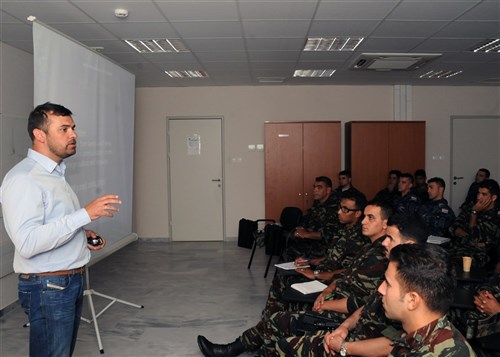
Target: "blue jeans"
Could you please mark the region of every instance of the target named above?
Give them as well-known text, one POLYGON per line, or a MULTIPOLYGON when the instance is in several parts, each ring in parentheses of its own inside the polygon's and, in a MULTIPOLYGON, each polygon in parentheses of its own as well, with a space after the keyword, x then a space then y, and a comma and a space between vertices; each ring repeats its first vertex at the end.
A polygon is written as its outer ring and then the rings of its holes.
POLYGON ((39 276, 20 274, 18 287, 20 303, 28 317, 30 325, 30 356, 42 357, 63 356, 71 356, 75 346, 78 329, 80 321, 83 301, 83 273, 69 275, 47 276, 39 276))

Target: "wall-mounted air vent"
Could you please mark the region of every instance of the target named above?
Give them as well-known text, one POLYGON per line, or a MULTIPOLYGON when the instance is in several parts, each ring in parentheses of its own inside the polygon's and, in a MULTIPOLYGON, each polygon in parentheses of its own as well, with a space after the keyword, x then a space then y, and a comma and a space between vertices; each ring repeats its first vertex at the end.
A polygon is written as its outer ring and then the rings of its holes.
POLYGON ((360 70, 367 70, 386 71, 399 70, 406 71, 418 69, 435 59, 441 56, 443 54, 435 53, 362 53, 354 62, 351 67, 351 69, 360 70))

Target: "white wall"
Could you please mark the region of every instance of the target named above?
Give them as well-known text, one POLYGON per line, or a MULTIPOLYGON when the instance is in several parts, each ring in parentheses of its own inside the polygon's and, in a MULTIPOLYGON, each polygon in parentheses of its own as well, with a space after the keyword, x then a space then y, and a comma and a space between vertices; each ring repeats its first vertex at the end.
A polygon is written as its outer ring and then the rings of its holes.
MULTIPOLYGON (((262 218, 264 214, 264 161, 262 152, 248 152, 247 144, 263 143, 265 121, 339 120, 343 122, 358 120, 394 120, 394 86, 259 86, 252 87, 154 88, 138 88, 136 95, 136 110, 134 200, 135 207, 134 229, 141 238, 169 238, 168 217, 166 116, 223 116, 225 123, 225 173, 226 235, 230 238, 237 237, 238 220, 243 217, 253 219, 262 218), (232 163, 231 158, 242 157, 242 163, 232 163)), ((500 89, 496 87, 412 87, 411 119, 425 120, 427 124, 426 159, 428 177, 439 176, 450 182, 450 115, 500 115, 500 89), (443 160, 433 161, 432 156, 437 154, 444 156, 443 160)))
MULTIPOLYGON (((21 120, 27 125, 27 117, 33 106, 33 59, 32 55, 0 42, 0 111, 1 115, 0 130, 5 130, 4 120, 21 120)), ((17 300, 17 274, 12 273, 0 278, 0 310, 11 304, 17 300)), ((3 256, 2 252, 7 249, 12 250, 11 243, 5 232, 2 219, 0 219, 0 250, 1 248, 0 257, 3 256)), ((21 140, 25 140, 29 143, 27 128, 21 140)), ((0 158, 4 159, 3 153, 0 153, 0 158)), ((0 138, 7 133, 1 133, 0 138)), ((4 171, 1 175, 3 179, 4 171)), ((3 169, 4 165, 0 165, 3 169)))

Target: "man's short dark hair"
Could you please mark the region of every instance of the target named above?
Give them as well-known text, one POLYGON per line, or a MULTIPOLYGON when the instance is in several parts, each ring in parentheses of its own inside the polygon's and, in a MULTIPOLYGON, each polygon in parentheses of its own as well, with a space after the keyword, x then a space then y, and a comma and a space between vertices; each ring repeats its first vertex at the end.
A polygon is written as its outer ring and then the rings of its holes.
POLYGON ((488 189, 489 193, 492 195, 496 195, 498 200, 499 197, 500 199, 499 194, 500 191, 498 182, 492 179, 485 179, 485 180, 481 182, 478 184, 478 188, 484 188, 488 189))
POLYGON ((315 178, 316 183, 317 182, 321 182, 325 183, 326 186, 331 188, 333 185, 332 181, 329 177, 325 176, 319 176, 315 178))
POLYGON ((434 312, 446 313, 454 299, 454 295, 456 287, 456 274, 454 265, 447 252, 440 246, 433 244, 401 244, 391 249, 389 261, 396 263, 397 279, 401 286, 402 292, 417 292, 422 298, 429 309, 434 312))
POLYGON ((413 185, 414 181, 414 176, 410 173, 402 173, 400 177, 400 179, 403 178, 408 178, 411 184, 412 183, 413 185))
POLYGON ((375 199, 368 202, 367 202, 366 206, 372 205, 380 208, 381 210, 381 216, 383 220, 385 220, 389 218, 393 213, 393 209, 391 204, 385 200, 381 200, 375 199))
POLYGON ((396 175, 398 178, 399 179, 401 175, 402 174, 400 170, 390 170, 388 174, 389 178, 392 175, 396 175))
POLYGON ((415 177, 425 177, 425 178, 427 177, 426 172, 424 169, 417 169, 414 174, 415 177))
POLYGON ((429 183, 436 183, 438 186, 443 188, 444 190, 446 186, 445 183, 445 182, 442 178, 438 177, 433 177, 426 182, 429 183))
POLYGON ((343 170, 341 171, 340 171, 338 175, 341 176, 346 176, 350 178, 352 178, 351 173, 349 170, 343 170))
POLYGON ((68 109, 61 105, 56 104, 48 102, 39 105, 29 114, 28 123, 28 132, 30 137, 33 142, 34 138, 33 129, 39 129, 45 132, 48 130, 47 125, 47 114, 52 114, 58 116, 71 116, 72 112, 68 109))
POLYGON ((490 171, 488 169, 484 168, 481 168, 477 171, 482 172, 486 173, 485 174, 485 178, 489 178, 490 176, 490 171))
POLYGON ((395 214, 389 217, 387 225, 397 227, 401 235, 405 241, 412 241, 416 243, 425 243, 427 240, 429 234, 427 226, 419 216, 414 214, 410 215, 406 214, 395 214))
POLYGON ((355 202, 355 207, 358 211, 359 210, 363 211, 366 206, 367 202, 366 196, 362 193, 358 191, 346 191, 341 194, 340 199, 346 199, 351 200, 355 202))

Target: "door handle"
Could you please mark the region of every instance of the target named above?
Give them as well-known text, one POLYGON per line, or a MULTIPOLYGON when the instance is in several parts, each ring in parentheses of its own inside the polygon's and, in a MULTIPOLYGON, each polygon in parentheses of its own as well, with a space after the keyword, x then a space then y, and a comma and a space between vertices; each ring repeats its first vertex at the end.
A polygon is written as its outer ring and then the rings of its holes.
POLYGON ((461 177, 455 176, 452 178, 455 180, 460 180, 464 178, 465 177, 461 177))
POLYGON ((221 179, 213 179, 210 181, 215 182, 221 182, 221 179))

